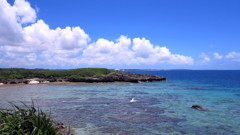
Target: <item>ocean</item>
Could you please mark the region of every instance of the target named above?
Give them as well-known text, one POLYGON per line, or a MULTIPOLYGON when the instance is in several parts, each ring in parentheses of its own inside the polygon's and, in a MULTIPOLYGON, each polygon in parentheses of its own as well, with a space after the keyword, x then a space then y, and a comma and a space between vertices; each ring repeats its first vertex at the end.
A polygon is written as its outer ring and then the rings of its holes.
POLYGON ((8 107, 8 101, 18 103, 22 101, 30 104, 32 100, 41 108, 45 111, 51 113, 53 119, 62 122, 66 125, 70 125, 76 134, 83 135, 240 135, 240 71, 228 70, 166 70, 154 71, 132 70, 127 72, 146 74, 160 75, 168 77, 166 81, 158 82, 122 83, 80 83, 58 84, 17 85, 6 87, 0 87, 0 107, 8 107), (208 111, 202 111, 191 108, 192 105, 200 105, 208 111))

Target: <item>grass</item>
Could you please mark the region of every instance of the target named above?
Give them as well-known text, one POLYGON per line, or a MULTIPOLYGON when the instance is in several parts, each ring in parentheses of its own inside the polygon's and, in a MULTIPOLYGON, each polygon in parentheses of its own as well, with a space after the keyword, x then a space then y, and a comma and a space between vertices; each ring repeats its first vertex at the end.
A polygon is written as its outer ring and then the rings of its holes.
POLYGON ((32 69, 14 68, 0 68, 0 81, 3 80, 15 79, 19 79, 38 78, 48 78, 53 77, 72 78, 76 78, 87 77, 102 76, 106 75, 114 71, 108 69, 102 68, 83 68, 67 70, 57 70, 39 69, 32 69))
MULTIPOLYGON (((0 134, 3 135, 64 135, 64 133, 59 131, 57 127, 53 125, 55 124, 51 121, 50 114, 49 115, 45 113, 40 109, 35 107, 33 102, 31 106, 29 106, 24 103, 23 102, 23 107, 20 107, 16 105, 11 103, 12 107, 14 108, 10 110, 8 109, 0 109, 0 134)), ((65 134, 71 135, 70 134, 70 129, 68 133, 65 134)))

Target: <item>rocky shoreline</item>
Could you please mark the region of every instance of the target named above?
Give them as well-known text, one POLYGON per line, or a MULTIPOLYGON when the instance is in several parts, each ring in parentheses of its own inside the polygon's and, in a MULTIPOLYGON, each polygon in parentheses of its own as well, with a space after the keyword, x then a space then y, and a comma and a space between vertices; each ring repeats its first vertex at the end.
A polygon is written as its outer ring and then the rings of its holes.
POLYGON ((162 76, 157 76, 146 74, 142 74, 126 73, 118 72, 114 72, 103 76, 90 77, 72 78, 54 77, 54 76, 47 78, 32 78, 18 79, 0 80, 0 85, 9 84, 36 84, 41 83, 60 82, 85 82, 89 83, 100 82, 129 82, 136 83, 143 82, 162 81, 166 80, 166 77, 162 76))

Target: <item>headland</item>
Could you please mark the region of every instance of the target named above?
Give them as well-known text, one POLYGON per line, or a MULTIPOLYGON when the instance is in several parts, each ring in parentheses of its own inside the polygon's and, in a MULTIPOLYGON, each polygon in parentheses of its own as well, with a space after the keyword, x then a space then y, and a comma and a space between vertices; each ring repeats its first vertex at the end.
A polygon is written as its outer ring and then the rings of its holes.
POLYGON ((162 81, 166 80, 166 77, 162 76, 158 76, 147 74, 138 74, 123 72, 115 71, 110 69, 100 68, 83 68, 67 70, 60 70, 38 69, 34 69, 12 68, 3 68, 1 69, 0 70, 0 83, 1 85, 8 84, 37 84, 41 83, 62 82, 85 82, 89 83, 102 82, 130 82, 134 83, 143 82, 162 81))

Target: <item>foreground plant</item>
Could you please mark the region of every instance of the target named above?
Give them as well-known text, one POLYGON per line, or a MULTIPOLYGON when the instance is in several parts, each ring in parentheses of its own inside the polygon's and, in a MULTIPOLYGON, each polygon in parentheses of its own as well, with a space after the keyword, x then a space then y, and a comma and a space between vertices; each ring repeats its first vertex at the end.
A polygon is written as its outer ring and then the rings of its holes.
POLYGON ((31 106, 29 106, 24 103, 21 103, 25 106, 21 107, 20 107, 12 103, 10 103, 13 107, 14 108, 10 110, 8 109, 0 109, 0 135, 61 135, 65 134, 70 135, 70 131, 69 129, 68 133, 63 133, 67 131, 65 130, 67 129, 60 131, 60 129, 54 125, 57 125, 55 124, 51 121, 50 115, 49 115, 45 113, 40 109, 39 108, 35 108, 33 101, 31 106))

